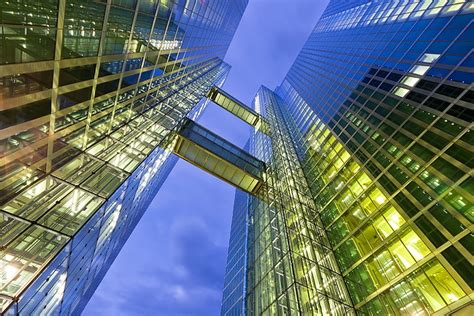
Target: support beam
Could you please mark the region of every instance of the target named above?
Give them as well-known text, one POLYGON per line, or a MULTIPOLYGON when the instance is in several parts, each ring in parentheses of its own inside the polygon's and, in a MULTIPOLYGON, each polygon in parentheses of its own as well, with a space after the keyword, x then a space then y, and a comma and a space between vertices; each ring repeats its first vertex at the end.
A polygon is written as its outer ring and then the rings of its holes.
POLYGON ((268 134, 269 130, 269 126, 262 116, 261 116, 256 112, 252 109, 219 88, 214 86, 209 92, 207 97, 213 102, 236 116, 248 124, 254 127, 258 130, 264 133, 268 134))
POLYGON ((178 139, 174 147, 174 153, 181 158, 187 161, 238 188, 252 194, 256 194, 264 183, 265 171, 265 164, 241 149, 194 122, 188 119, 183 128, 177 133, 178 139))

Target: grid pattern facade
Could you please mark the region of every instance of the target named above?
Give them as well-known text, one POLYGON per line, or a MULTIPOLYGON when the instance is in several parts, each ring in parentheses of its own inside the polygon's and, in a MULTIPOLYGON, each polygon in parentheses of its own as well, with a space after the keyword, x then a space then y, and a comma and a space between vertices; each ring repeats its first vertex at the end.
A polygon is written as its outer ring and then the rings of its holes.
POLYGON ((249 197, 248 210, 246 311, 246 315, 292 315, 296 314, 313 315, 322 314, 351 315, 355 313, 342 277, 322 224, 319 220, 311 194, 298 159, 298 147, 291 134, 292 130, 285 120, 287 114, 283 112, 282 100, 269 89, 261 87, 254 101, 254 106, 269 124, 269 130, 264 134, 257 131, 251 137, 250 152, 267 164, 266 183, 255 196, 249 197))
POLYGON ((72 0, 20 1, 1 1, 0 8, 0 188, 0 313, 8 315, 23 314, 69 314, 81 311, 176 161, 170 154, 175 142, 169 136, 180 128, 187 116, 196 118, 207 104, 203 100, 212 87, 221 85, 230 67, 221 62, 248 1, 129 1, 123 0, 86 2, 72 0))
POLYGON ((452 312, 472 302, 474 276, 472 272, 473 234, 473 140, 472 136, 473 106, 472 80, 473 76, 473 3, 462 1, 332 1, 311 35, 277 92, 283 99, 288 115, 285 121, 293 121, 302 137, 302 149, 298 154, 319 214, 356 310, 361 314, 374 315, 442 314, 452 312))
POLYGON ((246 294, 247 254, 248 218, 248 204, 249 195, 241 190, 236 190, 233 209, 232 221, 224 281, 223 297, 221 311, 221 316, 238 316, 246 314, 245 309, 246 308, 245 301, 246 294))

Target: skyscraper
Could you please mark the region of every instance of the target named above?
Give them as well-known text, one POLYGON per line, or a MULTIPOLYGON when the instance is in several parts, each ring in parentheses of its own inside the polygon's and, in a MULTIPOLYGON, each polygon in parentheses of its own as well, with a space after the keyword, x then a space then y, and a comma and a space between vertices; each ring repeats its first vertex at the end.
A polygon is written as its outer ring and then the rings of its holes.
POLYGON ((472 22, 474 3, 462 0, 332 0, 281 85, 273 91, 263 86, 254 99, 252 109, 220 89, 230 68, 222 60, 246 6, 247 0, 118 0, 96 1, 59 0, 37 1, 1 1, 0 80, 0 313, 8 315, 79 314, 179 157, 241 189, 236 194, 222 305, 222 315, 378 315, 473 314, 473 187, 472 173, 473 161, 472 22), (210 100, 255 128, 244 150, 194 122, 210 100))
POLYGON ((222 60, 247 4, 247 0, 154 0, 150 1, 120 0, 95 1, 57 0, 37 1, 20 0, 0 2, 0 170, 0 315, 79 314, 173 166, 176 158, 170 155, 177 140, 175 136, 188 118, 197 118, 207 102, 204 98, 211 88, 222 84, 229 70, 222 60))
POLYGON ((256 196, 240 192, 236 196, 221 315, 412 315, 443 314, 472 315, 474 278, 472 266, 473 240, 473 151, 472 124, 474 115, 472 86, 473 72, 473 20, 474 4, 470 1, 406 1, 332 0, 328 6, 282 83, 275 91, 262 87, 254 99, 254 108, 270 126, 267 133, 254 132, 249 143, 249 152, 266 164, 266 184, 256 196))

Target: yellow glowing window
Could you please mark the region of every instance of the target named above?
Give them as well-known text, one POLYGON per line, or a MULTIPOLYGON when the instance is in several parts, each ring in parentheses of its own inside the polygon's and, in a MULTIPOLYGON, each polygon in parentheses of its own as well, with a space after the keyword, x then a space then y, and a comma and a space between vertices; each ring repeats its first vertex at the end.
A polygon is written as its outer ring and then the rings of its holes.
POLYGON ((369 196, 374 201, 379 205, 385 204, 386 198, 382 192, 377 188, 374 188, 371 192, 369 196))
POLYGON ((359 196, 363 191, 363 189, 361 185, 356 181, 353 181, 351 185, 350 186, 351 191, 353 192, 355 196, 359 196))
POLYGON ((439 262, 435 261, 426 271, 427 275, 444 299, 449 303, 455 302, 465 295, 464 291, 460 287, 456 282, 439 262))
POLYGON ((446 5, 447 1, 448 0, 439 0, 432 6, 435 7, 440 7, 446 5))
POLYGON ((405 7, 406 6, 402 5, 398 7, 398 8, 393 14, 390 20, 392 21, 396 19, 397 19, 398 16, 402 11, 405 7))
MULTIPOLYGON (((319 147, 319 142, 317 137, 312 137, 311 136, 310 141, 311 146, 315 148, 319 147)), ((315 135, 314 133, 313 135, 315 135)))
POLYGON ((460 10, 462 6, 462 4, 455 4, 450 6, 445 10, 448 12, 454 12, 460 10))
POLYGON ((384 237, 382 238, 384 239, 390 235, 392 234, 393 230, 391 227, 383 217, 377 217, 379 218, 374 221, 374 225, 376 229, 380 236, 384 237))
POLYGON ((417 12, 414 15, 414 17, 417 17, 422 15, 431 2, 432 1, 428 1, 424 0, 426 1, 422 1, 421 7, 417 8, 417 12))
POLYGON ((398 240, 398 241, 390 245, 389 248, 390 251, 394 256, 397 260, 398 264, 403 268, 406 269, 412 266, 415 262, 415 261, 408 251, 402 243, 402 242, 398 240))
POLYGON ((442 308, 446 305, 441 297, 427 277, 422 271, 415 277, 411 281, 412 286, 418 289, 434 311, 436 311, 442 308))
POLYGON ((314 134, 318 134, 318 131, 321 132, 324 130, 324 126, 321 124, 322 125, 315 126, 314 132, 316 133, 314 134))
POLYGON ((388 280, 386 278, 382 273, 383 272, 378 261, 374 260, 372 262, 368 262, 367 265, 367 270, 372 280, 377 287, 379 287, 387 283, 388 280))
MULTIPOLYGON (((336 155, 337 152, 334 150, 330 150, 330 152, 328 148, 324 148, 324 151, 327 152, 329 151, 328 156, 328 160, 332 160, 336 155)), ((324 146, 327 147, 329 146, 324 146)))
POLYGON ((407 248, 416 260, 417 261, 421 260, 423 258, 431 252, 425 244, 414 231, 410 230, 409 232, 405 234, 402 238, 403 243, 405 244, 407 248))
POLYGON ((398 148, 395 146, 393 145, 392 144, 388 150, 389 153, 394 154, 398 151, 398 148))
POLYGON ((417 162, 413 162, 413 163, 409 168, 412 172, 416 172, 420 167, 420 166, 417 162))
POLYGON ((434 15, 440 12, 441 10, 441 8, 435 8, 428 10, 426 13, 426 15, 434 15))
POLYGON ((353 211, 352 215, 358 219, 362 220, 366 218, 366 216, 364 212, 363 212, 361 208, 357 208, 357 209, 353 211))
POLYGON ((44 180, 30 188, 24 193, 22 194, 28 198, 34 198, 42 193, 46 190, 47 185, 46 185, 48 180, 44 180))
POLYGON ((390 17, 391 14, 394 10, 396 6, 394 5, 392 5, 389 9, 385 11, 384 15, 383 15, 385 19, 384 18, 384 22, 388 17, 390 17))
POLYGON ((345 204, 347 206, 355 199, 349 190, 347 190, 340 196, 342 197, 341 202, 345 204))
POLYGON ((406 156, 400 161, 405 165, 408 165, 412 160, 410 157, 406 156))
MULTIPOLYGON (((444 198, 455 208, 459 211, 463 211, 463 208, 465 208, 469 202, 456 192, 449 192, 448 196, 444 198)), ((469 212, 466 212, 466 214, 469 214, 469 212)), ((472 212, 472 207, 471 210, 470 212, 472 212)))
POLYGON ((344 150, 341 155, 340 157, 343 162, 345 162, 350 158, 350 154, 346 151, 344 150))
POLYGON ((313 137, 318 138, 321 136, 324 131, 325 129, 324 130, 322 126, 318 126, 320 127, 314 129, 313 133, 313 137))
POLYGON ((361 201, 361 205, 364 210, 369 214, 376 210, 377 207, 376 206, 372 201, 372 200, 368 197, 361 201))
POLYGON ((355 174, 360 168, 359 164, 355 162, 352 162, 349 167, 349 171, 353 174, 355 174))
POLYGON ((336 185, 335 190, 339 190, 343 187, 344 183, 343 181, 338 181, 340 182, 336 185))
POLYGON ((324 174, 323 179, 326 183, 327 182, 330 180, 336 175, 337 171, 335 167, 333 165, 332 167, 328 169, 328 171, 324 174))
POLYGON ((334 167, 336 170, 340 170, 344 163, 344 161, 340 159, 336 159, 334 163, 334 167))
POLYGON ((366 173, 362 173, 358 178, 357 180, 362 186, 365 190, 372 182, 372 180, 370 179, 366 173))
POLYGON ((334 143, 335 139, 333 136, 331 136, 324 146, 323 148, 325 151, 329 151, 329 148, 331 148, 333 143, 334 143))
POLYGON ((383 215, 394 231, 395 230, 396 230, 405 223, 404 219, 392 205, 387 211, 385 211, 383 215))
POLYGON ((399 17, 403 19, 408 18, 409 14, 413 12, 415 8, 418 4, 419 3, 414 3, 410 5, 409 5, 406 10, 405 13, 399 17))
POLYGON ((321 148, 320 147, 320 142, 316 141, 318 140, 314 140, 311 143, 312 150, 313 149, 317 152, 319 152, 321 148))
POLYGON ((362 232, 357 235, 355 239, 356 243, 360 250, 359 252, 363 255, 367 254, 370 251, 371 247, 377 245, 380 241, 381 240, 372 225, 368 225, 362 232))

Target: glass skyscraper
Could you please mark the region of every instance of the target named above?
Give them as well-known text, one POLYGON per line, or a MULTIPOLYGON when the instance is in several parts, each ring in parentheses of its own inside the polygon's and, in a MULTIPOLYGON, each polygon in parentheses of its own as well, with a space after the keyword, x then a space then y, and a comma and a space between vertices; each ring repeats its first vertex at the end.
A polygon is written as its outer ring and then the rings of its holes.
POLYGON ((230 242, 221 315, 422 315, 435 314, 473 315, 473 263, 474 181, 472 177, 474 139, 471 131, 474 117, 473 94, 474 38, 473 21, 474 3, 462 0, 406 1, 332 0, 328 6, 282 83, 275 91, 262 87, 255 97, 253 107, 270 124, 269 133, 254 132, 249 142, 249 152, 266 164, 266 185, 255 195, 237 192, 230 242))
POLYGON ((473 154, 473 2, 462 0, 332 0, 280 86, 273 90, 261 86, 250 108, 220 89, 231 67, 222 61, 247 4, 247 0, 32 0, 0 0, 0 315, 79 314, 179 157, 241 189, 236 192, 223 293, 222 315, 473 315, 474 279, 472 264, 474 207, 473 154), (210 100, 255 128, 243 150, 194 122, 210 100))
POLYGON ((247 0, 107 0, 90 1, 68 0, 0 0, 0 315, 58 315, 79 314, 172 168, 177 158, 170 155, 176 139, 172 137, 189 118, 195 119, 207 103, 204 98, 210 89, 223 83, 230 67, 222 61, 247 4, 247 0))

